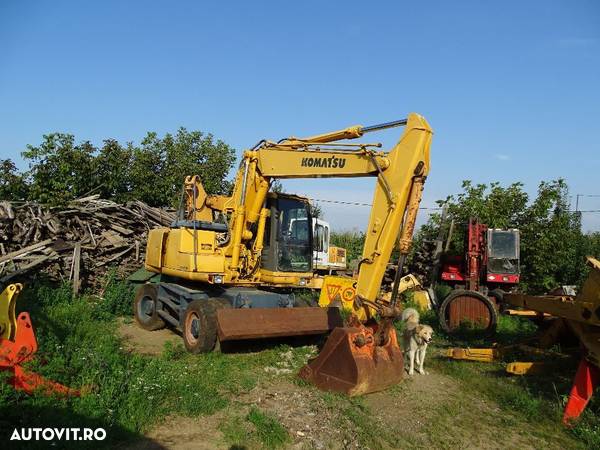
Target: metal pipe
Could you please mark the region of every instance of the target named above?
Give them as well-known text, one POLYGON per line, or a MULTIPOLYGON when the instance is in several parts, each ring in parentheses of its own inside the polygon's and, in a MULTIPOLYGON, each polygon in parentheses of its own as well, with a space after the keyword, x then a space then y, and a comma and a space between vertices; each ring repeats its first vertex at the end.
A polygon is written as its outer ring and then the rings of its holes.
POLYGON ((269 184, 266 180, 262 179, 259 184, 259 186, 256 190, 256 194, 253 203, 247 211, 246 218, 247 222, 253 224, 258 220, 265 198, 269 188, 269 184))
POLYGON ((403 126, 407 124, 407 119, 402 119, 400 120, 399 120, 383 123, 370 126, 364 127, 361 128, 361 132, 364 133, 372 132, 394 127, 403 126))
POLYGON ((239 265, 240 249, 243 233, 245 226, 245 204, 244 206, 247 186, 247 180, 250 162, 249 158, 245 158, 244 165, 245 165, 242 183, 242 189, 240 193, 240 197, 238 202, 238 206, 234 212, 233 238, 233 243, 230 269, 235 272, 239 271, 239 265))
POLYGON ((249 164, 250 162, 248 158, 246 158, 242 183, 242 190, 238 204, 241 207, 244 203, 246 194, 247 184, 247 180, 249 169, 249 164))
POLYGON ((385 176, 383 171, 376 158, 373 152, 367 152, 373 164, 376 168, 378 172, 378 178, 382 183, 387 196, 390 203, 390 209, 395 208, 395 203, 392 191, 390 186, 385 176))
POLYGON ((198 272, 197 257, 197 249, 198 245, 196 223, 197 225, 196 214, 196 207, 197 191, 195 183, 192 188, 193 213, 192 217, 193 227, 193 245, 194 249, 193 250, 194 272, 198 272))

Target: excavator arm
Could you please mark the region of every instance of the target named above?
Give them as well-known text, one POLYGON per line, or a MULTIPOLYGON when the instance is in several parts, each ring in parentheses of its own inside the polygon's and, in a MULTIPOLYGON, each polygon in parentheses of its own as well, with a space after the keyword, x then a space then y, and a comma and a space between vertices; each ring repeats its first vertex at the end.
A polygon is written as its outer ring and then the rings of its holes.
POLYGON ((263 142, 257 148, 245 152, 236 177, 233 195, 224 202, 223 208, 232 218, 230 225, 232 237, 225 252, 231 256, 230 270, 241 276, 240 255, 255 259, 259 254, 248 252, 245 243, 257 237, 251 229, 264 230, 264 223, 254 224, 267 218, 263 206, 272 179, 306 178, 377 177, 372 205, 358 277, 357 288, 357 298, 373 303, 377 296, 387 263, 397 242, 402 256, 408 253, 424 182, 429 171, 430 149, 432 130, 422 116, 412 113, 408 119, 372 127, 353 126, 343 130, 302 139, 288 138, 279 143, 263 142), (378 151, 378 144, 343 144, 338 147, 330 145, 335 140, 357 138, 367 132, 398 125, 406 125, 403 135, 390 152, 378 151))

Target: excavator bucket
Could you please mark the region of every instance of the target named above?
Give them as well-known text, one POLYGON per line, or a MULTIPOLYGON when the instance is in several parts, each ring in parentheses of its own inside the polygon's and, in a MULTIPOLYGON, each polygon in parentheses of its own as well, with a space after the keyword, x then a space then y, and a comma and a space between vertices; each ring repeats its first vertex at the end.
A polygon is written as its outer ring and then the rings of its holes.
POLYGON ((404 365, 402 352, 398 344, 394 327, 388 327, 382 340, 383 344, 377 346, 373 328, 362 325, 346 327, 338 327, 333 330, 319 355, 301 369, 299 376, 303 379, 315 384, 319 389, 344 393, 350 396, 355 396, 383 390, 401 381, 403 377, 404 365))

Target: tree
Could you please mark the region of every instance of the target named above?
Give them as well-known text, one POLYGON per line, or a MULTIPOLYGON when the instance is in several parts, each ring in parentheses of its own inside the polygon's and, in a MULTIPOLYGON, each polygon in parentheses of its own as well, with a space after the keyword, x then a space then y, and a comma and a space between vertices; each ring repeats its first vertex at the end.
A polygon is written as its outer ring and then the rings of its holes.
POLYGON ((526 210, 520 224, 521 234, 521 252, 523 288, 536 293, 545 292, 560 285, 578 283, 585 263, 583 251, 583 239, 579 215, 569 211, 568 188, 564 180, 561 179, 549 182, 542 182, 539 187, 537 197, 526 210))
MULTIPOLYGON (((471 181, 465 180, 462 184, 463 192, 455 196, 449 196, 446 200, 437 202, 441 205, 446 204, 448 209, 448 220, 454 219, 456 224, 467 224, 470 217, 475 217, 489 226, 495 228, 518 228, 527 205, 528 195, 524 192, 522 183, 514 183, 504 188, 498 182, 491 183, 489 187, 485 184, 473 185, 471 181)), ((462 253, 466 227, 456 226, 450 249, 457 253, 462 253)), ((433 214, 428 226, 432 240, 437 233, 440 219, 440 214, 433 214)))
POLYGON ((155 133, 149 132, 138 147, 131 143, 123 145, 112 139, 105 140, 100 150, 87 141, 76 145, 74 135, 58 133, 45 135, 40 146, 30 146, 21 154, 29 163, 29 172, 19 176, 11 162, 6 162, 0 174, 0 185, 12 198, 21 195, 33 200, 52 205, 62 204, 76 198, 93 193, 121 203, 132 199, 139 199, 153 206, 177 205, 185 176, 199 174, 206 190, 210 194, 228 193, 230 185, 226 178, 235 160, 235 151, 221 140, 214 140, 212 135, 180 128, 175 135, 167 134, 161 138, 155 133), (16 184, 20 176, 26 189, 18 188, 16 184))
POLYGON ((97 167, 96 178, 98 184, 94 193, 98 194, 103 198, 112 199, 118 202, 124 202, 132 199, 132 191, 133 183, 131 175, 131 171, 134 155, 134 147, 130 144, 123 146, 117 141, 113 139, 106 139, 96 158, 96 163, 97 167))
POLYGON ((346 248, 347 252, 347 261, 360 260, 362 257, 362 253, 365 239, 365 235, 363 232, 355 231, 332 232, 331 233, 331 245, 346 248))
POLYGON ((320 219, 324 219, 324 213, 322 208, 319 204, 310 202, 310 212, 312 217, 315 218, 320 219))
POLYGON ((285 191, 283 186, 280 180, 279 179, 276 179, 272 180, 270 188, 271 191, 277 193, 284 193, 285 191))
MULTIPOLYGON (((474 217, 493 228, 516 228, 520 230, 521 238, 521 290, 533 293, 542 293, 563 284, 577 284, 582 278, 586 248, 590 248, 589 242, 581 232, 580 216, 569 211, 568 187, 563 179, 540 183, 536 197, 531 203, 522 183, 514 183, 505 188, 498 183, 472 185, 470 181, 463 181, 463 192, 439 202, 447 205, 448 221, 454 219, 455 227, 450 247, 450 252, 460 255, 464 254, 465 225, 470 217, 474 217)), ((417 234, 417 241, 422 246, 435 239, 440 225, 440 214, 433 214, 417 234)))
POLYGON ((0 162, 0 200, 12 200, 10 201, 23 200, 26 198, 28 189, 25 181, 23 175, 19 173, 14 162, 10 159, 2 159, 0 162))
POLYGON ((97 185, 95 153, 96 149, 87 141, 75 146, 74 136, 70 134, 55 133, 43 136, 43 143, 36 147, 29 145, 22 155, 29 163, 30 169, 26 176, 30 179, 29 190, 29 198, 48 204, 60 204, 88 193, 97 185))
POLYGON ((167 134, 161 139, 154 133, 149 133, 143 141, 140 147, 134 149, 134 156, 131 170, 132 180, 132 196, 153 205, 163 205, 170 204, 174 206, 178 203, 182 184, 186 175, 199 174, 205 189, 210 194, 225 194, 230 190, 231 184, 225 179, 235 160, 235 151, 221 140, 214 141, 212 134, 204 134, 198 131, 189 132, 184 128, 180 128, 175 136, 167 134))

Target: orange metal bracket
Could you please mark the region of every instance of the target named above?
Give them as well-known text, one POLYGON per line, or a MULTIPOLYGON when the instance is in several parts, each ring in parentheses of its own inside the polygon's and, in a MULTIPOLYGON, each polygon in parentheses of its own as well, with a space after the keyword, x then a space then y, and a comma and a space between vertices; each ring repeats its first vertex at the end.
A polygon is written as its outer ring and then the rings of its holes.
POLYGON ((25 391, 30 394, 37 390, 41 390, 46 394, 53 394, 79 396, 80 392, 77 390, 69 388, 61 384, 46 379, 38 374, 31 372, 20 365, 31 360, 34 354, 37 350, 37 343, 28 312, 24 312, 18 315, 16 323, 16 329, 14 340, 4 339, 0 338, 0 370, 12 372, 12 376, 9 381, 14 388, 25 391))
POLYGON ((593 394, 595 388, 600 385, 600 369, 582 357, 577 371, 563 417, 563 423, 568 426, 572 425, 572 421, 580 416, 586 407, 593 394))

